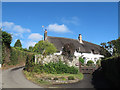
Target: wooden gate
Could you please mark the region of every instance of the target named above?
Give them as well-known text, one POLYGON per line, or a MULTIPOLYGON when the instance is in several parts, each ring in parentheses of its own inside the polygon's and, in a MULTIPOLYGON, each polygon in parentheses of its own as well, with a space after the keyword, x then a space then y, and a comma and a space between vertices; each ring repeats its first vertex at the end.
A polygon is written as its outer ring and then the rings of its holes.
POLYGON ((82 66, 81 62, 80 64, 79 62, 79 71, 84 74, 91 74, 98 68, 97 64, 96 66, 82 66))

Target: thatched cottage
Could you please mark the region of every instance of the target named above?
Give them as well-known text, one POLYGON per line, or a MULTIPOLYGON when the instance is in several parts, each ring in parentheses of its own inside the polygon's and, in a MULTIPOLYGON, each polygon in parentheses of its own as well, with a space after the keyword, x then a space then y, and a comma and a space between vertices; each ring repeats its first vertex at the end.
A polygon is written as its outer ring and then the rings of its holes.
POLYGON ((86 41, 82 40, 82 36, 83 35, 79 34, 78 39, 74 39, 59 37, 55 37, 47 36, 47 30, 45 30, 44 35, 44 40, 46 40, 51 43, 53 43, 56 48, 57 48, 58 52, 53 54, 56 55, 61 55, 62 53, 63 48, 65 44, 70 43, 74 43, 72 44, 76 47, 75 48, 74 56, 78 57, 76 58, 83 57, 85 61, 86 64, 88 60, 90 60, 94 61, 94 63, 97 63, 95 62, 103 57, 105 56, 101 55, 100 54, 101 49, 100 46, 86 41))

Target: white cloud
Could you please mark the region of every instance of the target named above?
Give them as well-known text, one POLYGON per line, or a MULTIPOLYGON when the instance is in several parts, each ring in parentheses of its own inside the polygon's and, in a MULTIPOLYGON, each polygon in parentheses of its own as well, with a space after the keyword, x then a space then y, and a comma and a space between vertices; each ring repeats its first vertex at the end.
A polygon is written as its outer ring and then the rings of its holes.
POLYGON ((19 33, 20 33, 29 32, 27 33, 31 32, 30 29, 23 28, 19 25, 15 25, 13 28, 13 30, 19 33))
POLYGON ((3 22, 2 25, 4 27, 7 29, 11 29, 14 25, 14 23, 12 22, 3 22))
POLYGON ((18 33, 22 33, 29 32, 27 33, 31 32, 31 30, 26 28, 23 28, 22 26, 14 24, 13 22, 3 22, 2 25, 4 30, 18 33))
POLYGON ((63 18, 61 19, 63 23, 68 24, 80 25, 79 24, 79 18, 74 16, 75 17, 63 18))
POLYGON ((7 31, 9 31, 7 32, 12 34, 12 37, 19 38, 23 38, 23 34, 26 33, 24 34, 29 33, 32 31, 29 29, 21 27, 23 26, 17 25, 15 23, 11 22, 3 22, 2 25, 3 30, 7 31))
POLYGON ((42 39, 44 37, 38 33, 33 33, 29 35, 28 39, 30 39, 34 41, 38 41, 42 39))
POLYGON ((63 25, 53 24, 49 24, 47 28, 49 31, 52 31, 61 33, 70 32, 66 25, 62 24, 63 25))
POLYGON ((37 42, 32 41, 28 41, 27 43, 26 41, 26 46, 28 49, 30 45, 31 46, 34 47, 36 43, 37 42))

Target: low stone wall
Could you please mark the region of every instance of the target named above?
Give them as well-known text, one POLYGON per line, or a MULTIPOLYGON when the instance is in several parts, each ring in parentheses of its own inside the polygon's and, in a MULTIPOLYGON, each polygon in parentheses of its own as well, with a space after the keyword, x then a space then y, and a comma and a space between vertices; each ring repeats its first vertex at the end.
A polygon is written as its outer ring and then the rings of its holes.
POLYGON ((57 56, 58 55, 49 55, 45 56, 41 55, 35 55, 35 63, 48 64, 46 63, 53 62, 58 62, 60 60, 64 62, 64 63, 70 65, 68 66, 72 66, 79 67, 79 60, 76 58, 74 56, 72 60, 70 60, 61 55, 57 56))

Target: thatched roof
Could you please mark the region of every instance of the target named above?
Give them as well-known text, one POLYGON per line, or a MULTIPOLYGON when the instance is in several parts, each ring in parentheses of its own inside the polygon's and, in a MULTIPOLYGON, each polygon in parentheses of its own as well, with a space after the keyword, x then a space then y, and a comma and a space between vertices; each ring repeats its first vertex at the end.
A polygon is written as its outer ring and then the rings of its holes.
POLYGON ((95 51, 93 52, 96 53, 100 54, 100 46, 89 42, 83 40, 83 44, 78 41, 79 40, 74 39, 59 37, 55 37, 47 36, 47 39, 49 42, 54 44, 58 51, 61 51, 63 46, 68 43, 73 43, 74 45, 76 50, 79 50, 79 52, 86 53, 90 53, 91 51, 95 51))

